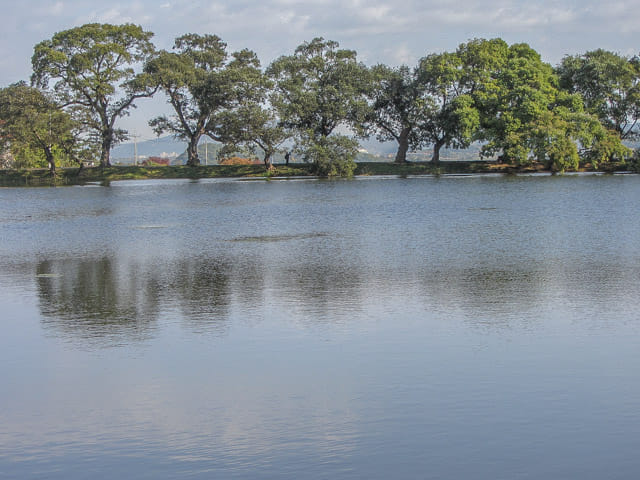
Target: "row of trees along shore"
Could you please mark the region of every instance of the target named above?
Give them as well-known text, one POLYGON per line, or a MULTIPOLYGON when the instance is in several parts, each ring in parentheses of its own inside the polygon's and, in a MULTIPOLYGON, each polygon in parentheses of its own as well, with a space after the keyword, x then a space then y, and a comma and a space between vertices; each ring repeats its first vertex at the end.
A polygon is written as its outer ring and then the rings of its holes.
POLYGON ((292 149, 321 175, 351 175, 360 138, 376 137, 379 141, 397 141, 396 163, 404 163, 409 150, 433 148, 432 162, 438 163, 442 147, 461 149, 480 141, 482 158, 497 157, 501 162, 516 166, 540 162, 553 171, 571 170, 588 163, 596 168, 609 162, 629 160, 634 153, 622 143, 638 138, 637 122, 640 117, 640 59, 602 50, 566 57, 555 68, 544 62, 536 51, 524 43, 509 45, 501 39, 472 39, 450 52, 427 54, 414 67, 377 65, 369 67, 358 61, 356 51, 341 48, 337 42, 316 38, 297 47, 292 54, 279 57, 263 69, 255 53, 247 49, 229 53, 226 44, 216 35, 185 34, 176 39, 172 51, 156 50, 151 40, 153 34, 136 25, 89 24, 60 32, 36 45, 32 59, 33 73, 30 83, 20 82, 0 90, 0 145, 15 158, 38 159, 55 174, 56 164, 79 162, 99 155, 101 166, 110 166, 110 148, 127 137, 127 132, 117 127, 117 120, 129 113, 138 99, 164 93, 174 112, 148 121, 158 135, 168 133, 187 142, 188 165, 199 165, 197 144, 205 136, 223 144, 222 155, 250 151, 261 156, 269 169, 274 153, 292 149))

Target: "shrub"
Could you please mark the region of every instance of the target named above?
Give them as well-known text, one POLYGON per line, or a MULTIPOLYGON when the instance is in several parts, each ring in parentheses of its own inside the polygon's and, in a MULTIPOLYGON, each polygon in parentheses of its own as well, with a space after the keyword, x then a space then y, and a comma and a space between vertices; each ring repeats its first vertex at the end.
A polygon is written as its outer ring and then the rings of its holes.
POLYGON ((320 176, 333 177, 333 176, 346 177, 352 176, 356 168, 355 157, 357 153, 358 141, 342 135, 335 135, 327 137, 310 138, 303 142, 301 150, 302 155, 305 161, 314 165, 314 173, 320 176))
POLYGON ((239 157, 232 157, 228 158, 220 159, 218 163, 221 165, 260 165, 262 162, 258 160, 239 157))
POLYGON ((144 166, 169 166, 171 161, 169 158, 165 158, 161 157, 151 156, 146 160, 142 162, 143 167, 144 166))

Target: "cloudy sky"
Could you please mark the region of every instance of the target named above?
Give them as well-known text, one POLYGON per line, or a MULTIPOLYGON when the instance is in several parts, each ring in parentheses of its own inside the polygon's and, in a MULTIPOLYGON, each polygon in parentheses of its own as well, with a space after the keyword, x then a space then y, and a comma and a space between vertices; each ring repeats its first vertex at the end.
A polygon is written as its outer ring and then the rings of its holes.
MULTIPOLYGON (((289 54, 301 42, 320 36, 340 42, 342 47, 356 50, 361 60, 370 65, 382 62, 390 65, 413 64, 425 54, 455 49, 458 44, 472 38, 501 37, 509 43, 526 42, 540 52, 545 61, 555 64, 565 55, 603 47, 629 56, 640 52, 640 0, 459 0, 455 2, 440 0, 228 0, 224 1, 178 0, 134 0, 130 2, 82 0, 0 0, 4 19, 0 33, 0 87, 29 77, 31 71, 30 58, 35 44, 52 36, 55 32, 90 22, 118 23, 133 22, 155 33, 154 42, 159 48, 170 48, 175 37, 185 33, 215 33, 228 43, 231 50, 246 48, 256 51, 265 65, 281 54, 289 54)), ((150 135, 142 118, 156 115, 161 101, 140 104, 137 112, 122 123, 123 127, 137 130, 145 136, 150 135)))

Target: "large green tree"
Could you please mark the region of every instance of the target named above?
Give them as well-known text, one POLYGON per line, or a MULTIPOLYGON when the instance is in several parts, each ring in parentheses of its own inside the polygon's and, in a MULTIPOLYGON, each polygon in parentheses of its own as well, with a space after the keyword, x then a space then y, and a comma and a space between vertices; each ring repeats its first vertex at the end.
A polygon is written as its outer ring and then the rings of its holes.
POLYGON ((497 155, 504 162, 519 165, 529 163, 533 158, 534 151, 539 155, 542 151, 535 141, 541 124, 559 126, 559 122, 548 120, 559 100, 560 92, 557 87, 557 81, 551 66, 543 62, 537 52, 525 44, 515 44, 508 47, 491 67, 489 74, 473 93, 482 115, 481 139, 486 141, 482 151, 485 156, 497 155))
POLYGON ((559 171, 577 168, 582 155, 584 160, 597 164, 603 161, 604 156, 626 156, 629 150, 621 145, 619 139, 600 124, 597 118, 583 108, 582 100, 579 95, 560 89, 557 76, 551 66, 542 61, 539 54, 526 44, 514 44, 505 49, 499 47, 486 74, 482 76, 472 94, 481 114, 481 126, 478 137, 486 142, 481 150, 484 156, 497 155, 501 161, 519 166, 534 161, 544 162, 549 168, 559 171))
POLYGON ((638 137, 637 125, 640 118, 640 61, 637 57, 629 58, 606 50, 598 49, 581 55, 567 56, 563 59, 557 70, 560 80, 560 86, 570 92, 581 94, 587 111, 597 116, 606 128, 616 131, 621 139, 630 139, 638 137))
POLYGON ((297 47, 293 55, 279 57, 268 67, 268 73, 276 81, 273 103, 277 110, 282 124, 296 135, 298 149, 306 160, 314 163, 320 174, 351 174, 355 168, 354 158, 357 151, 357 141, 344 135, 347 129, 358 130, 363 125, 368 107, 366 95, 370 86, 368 69, 357 60, 356 51, 340 49, 338 42, 316 38, 297 47))
POLYGON ((418 80, 424 92, 424 99, 426 114, 420 128, 420 140, 423 145, 431 145, 433 149, 432 162, 439 163, 441 147, 460 148, 467 148, 472 142, 480 124, 480 117, 473 98, 472 93, 475 86, 471 73, 467 71, 464 61, 465 57, 457 52, 451 53, 446 52, 438 54, 432 54, 421 59, 417 71, 418 80))
POLYGON ((224 112, 220 117, 220 125, 219 132, 221 140, 225 145, 221 153, 235 152, 247 147, 253 153, 261 154, 265 167, 269 170, 273 169, 272 161, 275 154, 281 151, 283 143, 290 138, 290 134, 280 126, 274 110, 267 105, 254 102, 244 102, 237 108, 231 111, 224 112))
POLYGON ((187 164, 192 166, 200 163, 198 155, 198 143, 205 134, 216 141, 223 141, 221 129, 222 115, 237 106, 240 101, 245 101, 256 96, 254 87, 259 87, 262 75, 258 59, 252 51, 244 50, 228 55, 225 43, 216 35, 187 34, 176 39, 173 52, 162 51, 145 65, 145 71, 166 94, 174 112, 174 116, 160 116, 149 122, 158 135, 165 132, 169 132, 187 141, 187 164))
POLYGON ((154 49, 151 39, 153 34, 136 25, 88 24, 57 33, 52 38, 36 44, 32 60, 33 72, 32 83, 40 87, 48 87, 52 81, 54 90, 62 104, 75 109, 88 128, 100 142, 101 150, 100 162, 102 166, 110 165, 110 148, 126 137, 126 131, 115 127, 117 120, 128 113, 137 99, 150 96, 156 91, 150 87, 145 75, 137 74, 134 69, 135 65, 145 61, 154 49))
POLYGON ((554 108, 543 111, 531 125, 527 144, 531 149, 532 158, 545 164, 548 169, 555 171, 576 170, 581 162, 590 163, 595 167, 608 162, 613 158, 623 159, 631 155, 631 150, 624 146, 616 133, 604 127, 596 116, 583 111, 580 97, 573 95, 564 95, 560 94, 558 103, 554 108))
POLYGON ((372 122, 378 129, 377 136, 380 141, 396 140, 399 146, 395 162, 405 162, 407 150, 429 145, 433 149, 432 161, 438 163, 441 147, 466 148, 477 137, 481 118, 476 99, 482 89, 488 90, 492 75, 505 56, 508 49, 507 44, 499 39, 490 40, 476 39, 460 45, 456 51, 429 55, 421 59, 417 67, 412 72, 406 65, 395 70, 385 66, 373 67, 372 112, 372 122))
POLYGON ((523 164, 530 162, 532 129, 538 120, 554 106, 559 92, 555 84, 555 77, 551 66, 543 62, 538 53, 525 44, 514 44, 509 47, 501 62, 495 65, 488 80, 481 87, 476 98, 480 99, 484 122, 483 127, 484 138, 487 142, 483 148, 484 155, 498 155, 500 159, 508 163, 523 164))
POLYGON ((371 70, 373 84, 370 92, 371 100, 371 108, 367 121, 379 141, 397 141, 398 147, 395 158, 395 163, 402 163, 406 162, 407 153, 417 147, 421 142, 418 134, 419 128, 430 112, 431 103, 425 101, 424 92, 419 83, 415 71, 406 66, 392 68, 385 65, 375 65, 371 70))
POLYGON ((47 94, 22 82, 0 89, 0 143, 9 148, 15 158, 19 159, 24 166, 38 166, 38 159, 42 157, 47 164, 52 175, 56 175, 56 158, 76 158, 79 142, 76 135, 77 131, 77 125, 68 113, 64 112, 54 100, 47 94), (18 158, 26 154, 29 158, 18 158))

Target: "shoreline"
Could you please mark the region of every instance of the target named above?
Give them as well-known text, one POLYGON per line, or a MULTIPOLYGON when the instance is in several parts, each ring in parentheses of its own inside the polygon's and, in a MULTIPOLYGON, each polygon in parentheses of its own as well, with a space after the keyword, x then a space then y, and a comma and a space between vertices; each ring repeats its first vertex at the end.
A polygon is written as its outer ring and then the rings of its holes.
MULTIPOLYGON (((263 178, 316 177, 311 164, 293 164, 287 165, 275 164, 273 171, 266 171, 264 165, 202 165, 194 167, 184 166, 168 166, 148 167, 134 166, 86 167, 81 170, 77 167, 69 168, 58 168, 56 178, 51 178, 48 169, 8 170, 0 170, 0 187, 81 185, 88 183, 107 183, 122 180, 172 179, 239 178, 263 178)), ((557 173, 545 168, 541 163, 517 167, 505 164, 478 161, 464 162, 459 161, 451 162, 442 161, 437 166, 429 162, 411 162, 403 164, 380 162, 362 162, 358 164, 353 176, 409 176, 487 174, 499 174, 510 175, 538 173, 551 175, 557 173)), ((594 169, 587 166, 566 174, 580 172, 605 173, 628 172, 628 165, 614 164, 598 169, 594 169)))

